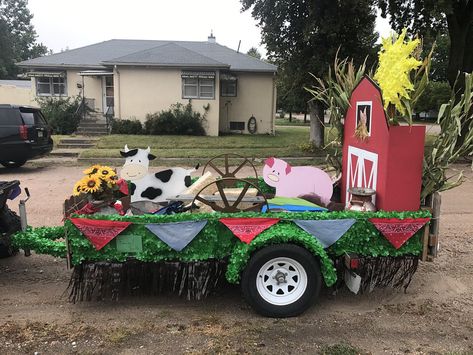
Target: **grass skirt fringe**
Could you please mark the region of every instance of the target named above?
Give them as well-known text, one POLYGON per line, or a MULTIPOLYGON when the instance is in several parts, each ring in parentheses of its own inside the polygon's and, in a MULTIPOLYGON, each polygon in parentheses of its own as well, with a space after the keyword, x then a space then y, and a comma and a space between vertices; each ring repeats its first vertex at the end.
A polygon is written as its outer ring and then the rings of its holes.
POLYGON ((150 263, 135 261, 128 261, 123 263, 103 262, 88 262, 75 266, 66 292, 69 292, 69 301, 74 303, 79 301, 104 300, 108 299, 117 300, 120 295, 153 295, 165 293, 177 294, 190 300, 200 300, 206 297, 223 281, 226 268, 226 261, 212 260, 210 261, 180 262, 164 262, 150 263))

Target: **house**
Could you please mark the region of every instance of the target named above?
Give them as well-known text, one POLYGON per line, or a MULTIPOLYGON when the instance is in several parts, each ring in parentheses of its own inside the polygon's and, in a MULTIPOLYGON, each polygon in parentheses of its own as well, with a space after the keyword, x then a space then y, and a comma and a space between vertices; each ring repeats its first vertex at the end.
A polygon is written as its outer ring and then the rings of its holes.
POLYGON ((34 106, 35 104, 34 97, 31 88, 31 81, 27 80, 0 80, 0 104, 9 104, 25 106, 34 106))
POLYGON ((420 199, 425 132, 425 126, 409 126, 389 125, 384 109, 380 88, 366 75, 354 90, 350 99, 350 106, 345 116, 342 169, 342 201, 347 205, 351 197, 348 189, 352 187, 361 187, 374 189, 376 193, 374 203, 378 209, 388 211, 401 211, 418 210, 420 206, 420 199), (355 131, 361 120, 365 121, 368 137, 363 140, 355 136, 355 131))
POLYGON ((26 69, 36 96, 82 96, 89 107, 104 114, 109 114, 121 119, 134 118, 144 121, 147 114, 167 109, 177 102, 186 104, 191 98, 194 110, 204 112, 204 106, 210 105, 207 115, 207 134, 216 136, 221 132, 237 131, 248 134, 248 122, 251 117, 256 118, 256 134, 274 134, 274 121, 276 97, 275 77, 277 68, 273 65, 236 51, 216 43, 215 38, 212 34, 206 42, 150 40, 127 40, 115 39, 51 55, 20 62, 19 66, 26 69))

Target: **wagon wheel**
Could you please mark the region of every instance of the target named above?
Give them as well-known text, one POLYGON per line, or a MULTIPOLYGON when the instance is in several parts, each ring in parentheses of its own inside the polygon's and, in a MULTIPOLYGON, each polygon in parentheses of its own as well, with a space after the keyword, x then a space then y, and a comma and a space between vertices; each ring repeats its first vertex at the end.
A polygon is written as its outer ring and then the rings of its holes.
POLYGON ((247 158, 237 154, 229 153, 231 154, 222 154, 214 157, 207 162, 203 169, 202 175, 204 174, 207 168, 212 169, 216 172, 223 178, 236 178, 236 174, 245 166, 249 166, 253 169, 255 178, 258 179, 258 175, 255 167, 251 161, 247 158), (229 162, 229 158, 235 158, 239 160, 239 164, 236 168, 230 167, 229 162), (224 169, 220 169, 216 164, 216 160, 224 158, 224 169))
POLYGON ((194 198, 191 205, 191 212, 193 212, 195 207, 195 202, 198 201, 210 207, 215 211, 219 212, 230 213, 252 211, 260 211, 265 204, 267 209, 269 208, 267 200, 256 185, 249 181, 236 178, 222 178, 224 179, 217 180, 208 184, 199 191, 194 198), (229 201, 227 196, 226 196, 224 188, 229 185, 235 186, 238 181, 243 185, 242 190, 235 201, 229 201), (250 187, 255 188, 258 192, 258 197, 263 200, 258 202, 254 202, 252 206, 246 208, 242 206, 243 203, 247 203, 249 202, 242 201, 250 187), (211 201, 207 199, 205 195, 201 193, 213 185, 216 186, 218 193, 222 200, 223 206, 219 205, 216 201, 211 201))

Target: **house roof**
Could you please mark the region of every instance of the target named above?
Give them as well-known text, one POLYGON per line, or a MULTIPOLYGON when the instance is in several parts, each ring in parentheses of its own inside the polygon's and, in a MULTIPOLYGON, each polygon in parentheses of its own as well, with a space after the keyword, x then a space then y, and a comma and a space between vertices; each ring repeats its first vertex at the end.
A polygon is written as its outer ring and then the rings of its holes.
POLYGON ((111 65, 141 65, 189 67, 201 67, 224 68, 234 71, 275 72, 278 67, 216 43, 206 42, 174 41, 144 40, 132 40, 114 39, 95 44, 46 56, 36 58, 18 63, 19 66, 29 68, 86 68, 101 69, 111 65))

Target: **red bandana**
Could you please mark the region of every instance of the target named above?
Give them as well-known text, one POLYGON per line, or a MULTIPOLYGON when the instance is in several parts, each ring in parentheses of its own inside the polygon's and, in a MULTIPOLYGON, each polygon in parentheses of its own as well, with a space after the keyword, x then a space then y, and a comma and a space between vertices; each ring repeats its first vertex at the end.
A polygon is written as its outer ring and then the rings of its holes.
POLYGON ((431 219, 429 218, 408 218, 404 219, 390 218, 392 219, 384 218, 370 218, 370 220, 374 225, 385 237, 397 250, 408 240, 421 228, 431 219))
POLYGON ((98 220, 79 218, 70 218, 71 222, 81 231, 94 246, 96 250, 100 250, 131 224, 131 222, 126 222, 106 220, 98 220))
POLYGON ((280 220, 277 218, 221 218, 220 221, 230 229, 234 234, 237 237, 242 241, 248 244, 259 234, 270 227, 278 222, 280 220))

